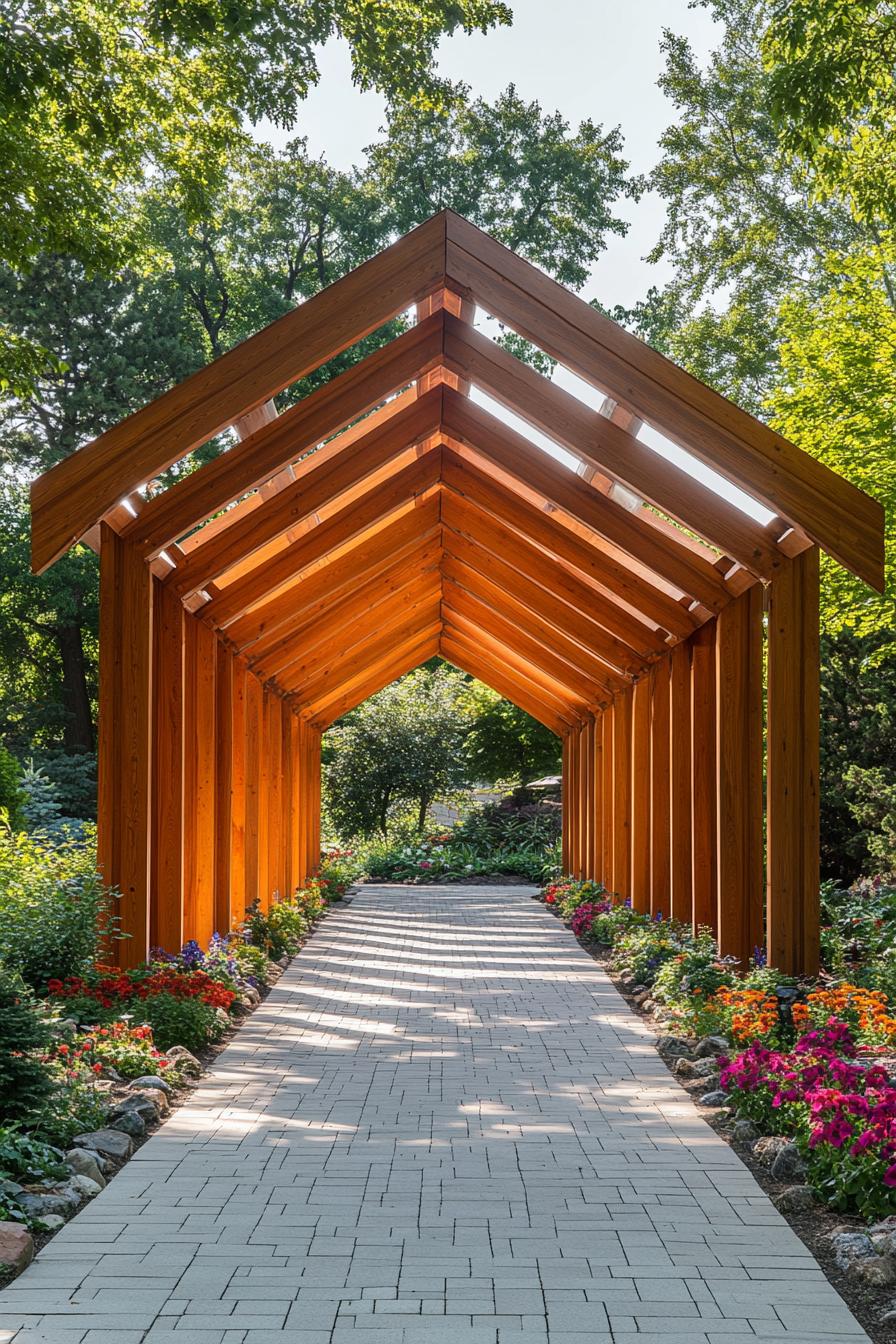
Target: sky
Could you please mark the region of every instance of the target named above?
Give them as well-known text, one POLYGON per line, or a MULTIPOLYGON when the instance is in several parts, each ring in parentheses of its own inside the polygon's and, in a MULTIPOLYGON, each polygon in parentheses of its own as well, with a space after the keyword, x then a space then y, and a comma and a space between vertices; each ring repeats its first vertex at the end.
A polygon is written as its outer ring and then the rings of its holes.
MULTIPOLYGON (((656 83, 665 65, 661 45, 664 28, 688 37, 698 58, 705 58, 717 43, 721 33, 702 4, 693 7, 685 0, 509 0, 515 18, 512 27, 491 30, 486 34, 457 34, 440 43, 438 64, 441 75, 468 83, 473 94, 492 100, 512 82, 522 98, 539 101, 545 113, 559 110, 572 125, 589 118, 608 129, 620 124, 625 138, 625 155, 634 174, 647 174, 659 158, 658 137, 675 119, 675 110, 656 83)), ((362 94, 353 86, 347 46, 330 41, 320 55, 321 80, 302 107, 297 133, 307 137, 310 153, 324 155, 333 166, 345 170, 363 162, 365 146, 375 139, 383 121, 384 102, 377 93, 362 94)), ((609 308, 618 303, 630 306, 669 276, 665 264, 645 261, 661 232, 664 216, 663 202, 650 192, 637 201, 619 200, 613 208, 631 224, 623 239, 612 234, 582 293, 609 308)), ((764 524, 774 515, 645 424, 638 437, 764 524)), ((568 465, 574 465, 569 453, 474 389, 473 397, 568 465)), ((560 366, 553 381, 596 409, 603 400, 602 393, 560 366)), ((277 144, 288 138, 269 125, 259 128, 260 136, 277 144)))
MULTIPOLYGON (((703 6, 692 9, 683 0, 511 0, 513 27, 472 35, 461 33, 443 41, 438 52, 440 73, 469 84, 474 94, 493 99, 512 82, 522 97, 539 101, 546 112, 559 110, 573 125, 589 117, 607 128, 621 124, 633 173, 646 173, 656 161, 658 136, 674 119, 674 109, 656 85, 664 64, 660 46, 664 27, 688 36, 698 55, 706 55, 714 44, 715 27, 703 6)), ((302 107, 298 132, 307 136, 311 153, 322 154, 337 168, 347 169, 363 160, 363 148, 375 138, 383 120, 383 102, 377 93, 361 94, 352 84, 347 47, 333 41, 321 52, 321 81, 302 107)), ((614 208, 632 224, 625 239, 612 237, 584 293, 608 306, 633 303, 664 278, 663 268, 643 261, 657 239, 663 222, 662 202, 649 195, 639 202, 619 201, 614 208)), ((275 144, 287 138, 268 125, 260 133, 275 144)))

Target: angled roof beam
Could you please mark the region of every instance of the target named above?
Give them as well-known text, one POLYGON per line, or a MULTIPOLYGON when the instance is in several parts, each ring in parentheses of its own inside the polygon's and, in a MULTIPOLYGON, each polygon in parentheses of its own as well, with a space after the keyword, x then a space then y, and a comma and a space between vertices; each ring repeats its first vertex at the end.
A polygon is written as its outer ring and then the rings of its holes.
POLYGON ((411 644, 382 660, 362 677, 356 679, 337 694, 332 694, 315 706, 300 707, 300 713, 315 727, 324 730, 363 701, 397 678, 414 669, 438 654, 439 627, 434 627, 433 633, 428 633, 411 644))
POLYGON ((548 648, 604 687, 613 695, 627 686, 627 679, 612 668, 590 648, 576 640, 566 628, 555 625, 491 579, 447 551, 442 559, 442 590, 446 602, 454 603, 452 584, 464 593, 470 593, 485 605, 516 625, 535 640, 543 640, 548 648))
POLYGON ((342 494, 358 485, 439 429, 442 391, 438 388, 420 398, 412 399, 396 412, 379 420, 366 434, 352 435, 334 453, 306 458, 296 478, 259 506, 194 548, 164 580, 181 598, 204 587, 272 541, 276 540, 329 504, 336 504, 342 494))
MULTIPOLYGON (((770 579, 787 560, 777 546, 777 538, 789 530, 785 522, 763 525, 603 415, 592 409, 469 326, 446 314, 445 348, 448 367, 460 373, 585 462, 691 530, 765 579, 770 579)), ((451 407, 459 417, 464 412, 451 407)))
POLYGON ((640 578, 630 567, 617 561, 595 534, 590 542, 557 521, 557 515, 537 506, 520 494, 508 490, 481 468, 471 456, 465 460, 447 446, 443 450, 443 483, 456 493, 464 495, 509 527, 516 527, 529 539, 582 577, 594 583, 602 598, 610 602, 619 601, 619 612, 629 612, 650 631, 666 629, 677 638, 686 638, 700 622, 674 598, 640 578))
POLYGON ((723 579, 713 565, 670 536, 661 535, 650 524, 600 492, 479 406, 466 402, 466 411, 475 412, 475 419, 457 414, 457 399, 447 400, 447 388, 442 431, 463 458, 467 458, 466 448, 486 459, 584 524, 683 593, 717 612, 731 597, 723 579))
POLYGON ((443 659, 459 669, 480 680, 529 714, 559 736, 563 736, 583 721, 571 712, 561 714, 540 695, 537 688, 508 673, 456 635, 443 634, 439 642, 438 652, 443 659))
POLYGON ((442 214, 431 218, 398 242, 187 379, 42 475, 32 486, 32 565, 40 573, 122 498, 288 386, 326 362, 444 284, 445 269, 446 217, 442 214))
POLYGON ((410 612, 403 612, 385 627, 374 634, 368 633, 349 649, 332 651, 329 662, 308 678, 297 675, 281 684, 302 703, 315 704, 333 693, 337 693, 383 659, 412 643, 432 634, 440 622, 438 594, 434 594, 421 603, 418 609, 410 612))
POLYGON ((274 593, 301 571, 377 523, 384 522, 399 510, 421 507, 427 500, 427 491, 437 486, 440 474, 440 450, 435 448, 403 469, 359 501, 353 501, 275 556, 227 586, 216 590, 202 611, 203 619, 220 627, 224 627, 261 599, 274 593))
MULTIPOLYGON (((317 389, 268 424, 145 503, 140 515, 121 529, 123 535, 143 546, 148 554, 154 554, 275 475, 316 448, 315 458, 336 452, 339 445, 324 442, 370 412, 440 359, 443 341, 443 319, 441 313, 396 338, 317 389)), ((238 508, 247 509, 249 500, 242 500, 238 508)))
POLYGON ((273 598, 263 598, 227 627, 226 637, 239 651, 247 654, 258 642, 267 647, 279 640, 293 621, 297 606, 303 611, 303 620, 313 620, 315 612, 325 610, 332 598, 356 587, 358 573, 374 575, 415 552, 420 545, 440 536, 440 498, 434 490, 425 504, 417 510, 405 511, 384 526, 377 523, 314 562, 295 576, 273 598))
POLYGON ((645 626, 605 599, 580 578, 562 567, 516 532, 482 510, 472 501, 443 486, 442 521, 447 525, 581 613, 590 618, 642 658, 658 657, 667 650, 666 633, 645 626))
POLYGON ((879 591, 884 584, 883 511, 878 502, 672 363, 521 258, 452 212, 448 217, 447 282, 637 416, 641 417, 795 527, 804 529, 813 540, 879 591))

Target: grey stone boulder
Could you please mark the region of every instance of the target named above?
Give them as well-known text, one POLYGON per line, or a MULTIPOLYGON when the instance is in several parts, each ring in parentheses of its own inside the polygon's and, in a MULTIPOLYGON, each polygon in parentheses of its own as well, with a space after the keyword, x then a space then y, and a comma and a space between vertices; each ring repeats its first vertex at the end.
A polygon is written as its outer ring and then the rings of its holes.
POLYGON ((101 1190, 105 1184, 105 1180, 101 1176, 101 1181, 97 1181, 85 1175, 76 1174, 65 1184, 64 1189, 69 1189, 78 1194, 81 1199, 87 1199, 95 1197, 101 1190))
POLYGON ((781 1194, 774 1198, 773 1202, 781 1213, 798 1213, 806 1211, 814 1207, 816 1203, 814 1192, 811 1186, 805 1185, 794 1185, 785 1190, 781 1194))
POLYGON ((0 1196, 15 1197, 22 1193, 24 1187, 19 1183, 9 1179, 2 1179, 0 1182, 0 1196))
POLYGON ((49 1213, 42 1216, 39 1220, 44 1230, 48 1232, 57 1232, 65 1223, 65 1218, 58 1214, 49 1213))
POLYGON ((728 1094, 723 1090, 717 1089, 703 1094, 699 1099, 701 1105, 716 1108, 720 1108, 726 1105, 728 1101, 728 1094))
POLYGON ((73 1148, 65 1154, 66 1165, 77 1175, 83 1176, 93 1182, 100 1188, 105 1186, 106 1180, 96 1155, 85 1148, 73 1148))
POLYGON ((32 1236, 27 1229, 16 1223, 4 1221, 0 1223, 0 1267, 5 1267, 17 1274, 21 1273, 32 1261, 34 1254, 34 1244, 32 1236))
POLYGON ((800 1182, 806 1177, 806 1164, 796 1144, 790 1143, 779 1149, 771 1165, 771 1175, 775 1180, 800 1182))
POLYGON ((692 1058, 692 1044, 688 1039, 672 1035, 661 1035, 656 1042, 656 1049, 665 1059, 692 1058))
POLYGON ((125 1114, 136 1114, 145 1125, 155 1123, 163 1111, 159 1101, 168 1101, 162 1092, 148 1092, 129 1093, 111 1108, 110 1117, 115 1121, 125 1114))
POLYGON ((140 1114, 135 1110, 123 1110, 111 1123, 111 1128, 134 1138, 139 1138, 144 1136, 146 1132, 146 1123, 140 1114))
POLYGON ((58 1215, 64 1219, 72 1214, 82 1201, 82 1197, 72 1191, 53 1190, 42 1193, 24 1191, 18 1198, 19 1206, 29 1219, 43 1221, 47 1215, 58 1215))
POLYGON ((233 1026, 233 1020, 227 1011, 220 1007, 215 1008, 215 1014, 218 1021, 225 1026, 233 1026))
POLYGON ((759 1132, 753 1122, 748 1119, 739 1119, 734 1123, 731 1133, 732 1138, 736 1141, 747 1144, 754 1144, 760 1137, 759 1132))
POLYGON ((789 1146, 791 1141, 783 1136, 763 1136, 756 1140, 752 1148, 752 1155, 763 1165, 771 1167, 781 1149, 789 1146))
POLYGON ((157 1090, 169 1095, 172 1093, 173 1089, 165 1080, 157 1075, 143 1075, 128 1083, 128 1091, 149 1090, 157 1090))
POLYGON ((714 1059, 707 1058, 699 1060, 694 1060, 681 1056, 675 1060, 672 1071, 676 1077, 688 1079, 705 1079, 717 1076, 718 1070, 714 1059))
MULTIPOLYGON (((182 1046, 173 1046, 166 1053, 167 1058, 183 1073, 192 1077, 200 1077, 203 1072, 203 1068, 199 1060, 189 1050, 182 1046)), ((250 993, 255 996, 254 1002, 260 1002, 260 997, 254 989, 247 987, 243 994, 249 995, 250 993)))
POLYGON ((870 1237, 867 1233, 851 1231, 834 1231, 829 1238, 838 1268, 845 1271, 858 1259, 865 1259, 873 1257, 876 1253, 870 1237))
POLYGON ((99 1130, 77 1136, 73 1140, 73 1146, 86 1148, 118 1161, 123 1161, 130 1157, 133 1151, 133 1143, 130 1137, 120 1131, 110 1128, 104 1128, 99 1130))
POLYGON ((699 1059, 711 1058, 715 1060, 718 1056, 727 1054, 730 1048, 729 1043, 725 1037, 714 1035, 710 1035, 700 1040, 694 1052, 694 1058, 699 1059))
POLYGON ((878 1253, 870 1236, 866 1232, 836 1231, 829 1236, 838 1267, 852 1279, 872 1288, 888 1287, 896 1282, 896 1260, 878 1253))

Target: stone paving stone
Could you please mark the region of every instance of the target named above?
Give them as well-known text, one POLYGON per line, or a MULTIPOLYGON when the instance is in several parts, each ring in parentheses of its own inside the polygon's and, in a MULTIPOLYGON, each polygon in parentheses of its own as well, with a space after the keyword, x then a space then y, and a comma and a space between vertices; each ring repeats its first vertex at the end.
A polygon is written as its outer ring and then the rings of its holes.
POLYGON ((732 1151, 708 1126, 652 1048, 650 1032, 571 935, 521 888, 380 888, 369 888, 330 915, 191 1096, 112 1182, 43 1249, 26 1273, 0 1295, 0 1344, 462 1344, 860 1344, 868 1339, 804 1247, 732 1151))

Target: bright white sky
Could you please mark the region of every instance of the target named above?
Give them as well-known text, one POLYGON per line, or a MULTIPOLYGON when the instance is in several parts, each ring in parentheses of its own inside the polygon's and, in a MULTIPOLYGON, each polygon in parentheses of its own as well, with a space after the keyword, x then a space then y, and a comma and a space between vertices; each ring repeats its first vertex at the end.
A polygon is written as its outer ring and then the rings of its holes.
MULTIPOLYGON (((466 81, 474 94, 492 99, 513 82, 522 98, 538 100, 545 112, 559 110, 572 125, 589 118, 609 129, 619 123, 625 138, 625 155, 634 173, 647 173, 658 158, 658 137, 675 118, 675 111, 656 84, 664 64, 660 45, 665 27, 689 38, 699 58, 707 55, 717 42, 718 30, 704 7, 690 8, 687 0, 549 0, 509 0, 515 16, 512 27, 469 36, 462 33, 441 43, 439 70, 451 79, 466 81)), ((296 133, 307 137, 310 153, 324 155, 336 168, 347 169, 363 161, 365 146, 375 139, 384 119, 382 99, 375 93, 361 94, 353 85, 346 46, 332 41, 320 55, 321 81, 302 107, 296 133)), ((667 268, 644 261, 659 236, 663 221, 663 203, 649 194, 638 202, 618 201, 616 211, 631 222, 627 237, 609 236, 608 245, 582 294, 607 306, 633 303, 666 278, 667 268)), ((761 506, 645 425, 639 437, 764 524, 773 516, 761 506)), ((603 396, 567 370, 558 367, 553 380, 595 408, 603 396)), ((520 422, 516 426, 555 455, 572 463, 570 455, 520 422)), ((277 144, 288 138, 271 126, 263 126, 258 135, 277 144)), ((507 423, 513 420, 507 411, 473 392, 507 423)))

